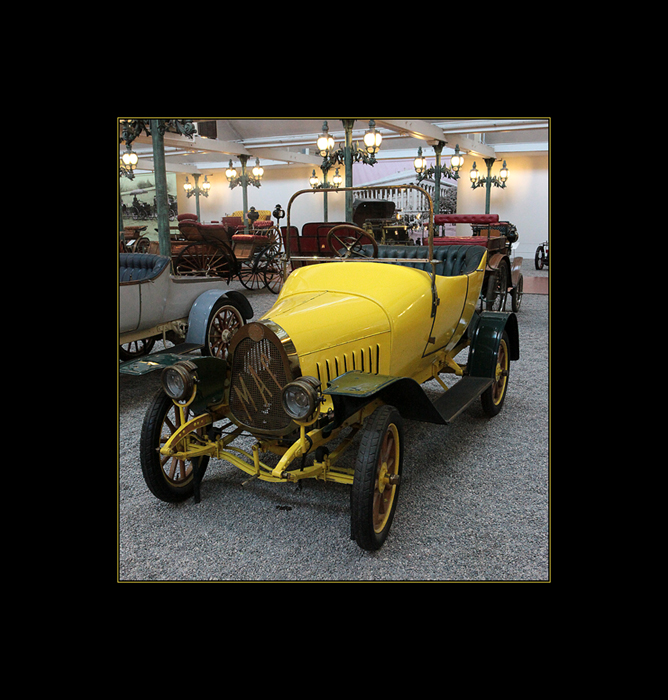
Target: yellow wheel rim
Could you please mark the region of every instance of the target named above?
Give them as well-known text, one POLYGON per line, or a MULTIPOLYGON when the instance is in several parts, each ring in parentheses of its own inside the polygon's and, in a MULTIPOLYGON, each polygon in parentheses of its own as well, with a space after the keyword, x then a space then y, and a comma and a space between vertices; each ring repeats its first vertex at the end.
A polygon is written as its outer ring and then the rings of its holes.
POLYGON ((385 434, 379 453, 373 503, 373 526, 376 533, 381 533, 388 521, 392 508, 396 492, 396 477, 398 473, 400 458, 400 444, 398 430, 392 422, 385 434))
POLYGON ((495 374, 495 380, 492 387, 492 396, 494 405, 499 405, 503 399, 507 385, 509 366, 509 355, 507 346, 505 340, 501 339, 497 358, 497 362, 495 374))

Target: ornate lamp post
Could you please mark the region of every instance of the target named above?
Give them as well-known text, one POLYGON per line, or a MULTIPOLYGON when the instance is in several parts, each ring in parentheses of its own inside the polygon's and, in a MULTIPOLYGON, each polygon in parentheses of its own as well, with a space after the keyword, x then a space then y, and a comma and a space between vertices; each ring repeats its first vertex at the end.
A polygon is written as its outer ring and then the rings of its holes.
POLYGON ((418 155, 414 162, 414 167, 417 174, 417 181, 418 183, 433 176, 435 181, 434 204, 434 213, 440 213, 440 179, 442 174, 451 179, 459 179, 458 171, 463 163, 463 158, 459 153, 459 146, 457 145, 451 162, 452 168, 441 166, 441 157, 442 149, 445 144, 443 141, 439 141, 433 146, 436 156, 436 165, 428 168, 426 160, 422 156, 422 148, 418 147, 418 155))
POLYGON ((256 158, 256 163, 251 175, 246 172, 246 166, 249 156, 243 155, 238 156, 242 166, 242 174, 238 176, 236 170, 232 165, 232 160, 229 161, 229 167, 226 171, 226 176, 228 180, 230 189, 234 189, 238 185, 242 185, 243 195, 243 217, 245 229, 245 233, 248 233, 248 221, 247 214, 248 210, 247 189, 249 184, 259 188, 261 185, 261 180, 264 173, 264 169, 260 165, 259 159, 256 158))
POLYGON ((189 198, 194 195, 196 198, 196 209, 197 217, 201 222, 200 209, 200 204, 199 199, 200 195, 208 197, 211 186, 205 174, 204 181, 201 188, 198 183, 200 177, 200 173, 192 173, 195 182, 194 187, 189 181, 187 175, 184 186, 183 186, 187 196, 189 198))
MULTIPOLYGON (((338 189, 342 182, 342 179, 339 173, 339 168, 336 168, 335 174, 330 184, 327 180, 327 172, 329 171, 323 169, 323 180, 322 184, 316 175, 314 168, 312 172, 312 175, 309 179, 310 186, 314 189, 322 189, 326 190, 333 189, 338 189)), ((323 194, 324 221, 328 223, 328 213, 327 192, 323 194)))
POLYGON ((158 119, 120 119, 120 142, 125 144, 129 147, 134 139, 143 132, 152 138, 154 165, 159 244, 160 255, 171 256, 171 248, 169 226, 169 205, 167 191, 166 173, 164 147, 164 133, 168 130, 184 135, 190 138, 196 134, 196 127, 192 124, 192 120, 158 119))
POLYGON ((138 161, 138 156, 132 149, 131 145, 127 144, 126 150, 120 158, 120 176, 124 176, 131 180, 134 179, 134 171, 136 168, 138 161))
POLYGON ((489 158, 484 160, 487 167, 487 177, 480 177, 475 161, 470 172, 471 187, 473 189, 484 186, 486 187, 486 194, 485 213, 490 214, 490 201, 491 187, 505 188, 509 173, 505 159, 503 165, 498 177, 496 176, 491 176, 491 169, 496 159, 494 158, 489 158))
MULTIPOLYGON (((372 118, 369 122, 369 129, 364 136, 365 149, 360 149, 356 143, 353 148, 352 139, 352 131, 355 119, 342 119, 345 135, 345 144, 343 148, 334 151, 335 144, 333 138, 329 135, 327 122, 323 122, 323 133, 318 139, 317 143, 319 152, 323 157, 322 169, 324 174, 335 165, 344 165, 345 187, 352 187, 352 161, 373 165, 377 162, 375 155, 378 151, 383 137, 375 128, 375 122, 372 118)), ((346 221, 352 222, 352 192, 345 191, 345 213, 346 221)))

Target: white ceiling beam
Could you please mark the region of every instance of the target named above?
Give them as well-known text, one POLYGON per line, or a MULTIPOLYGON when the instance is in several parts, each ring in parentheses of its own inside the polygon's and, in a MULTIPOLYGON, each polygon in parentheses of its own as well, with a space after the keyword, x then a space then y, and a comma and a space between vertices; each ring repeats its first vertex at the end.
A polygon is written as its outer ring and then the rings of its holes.
POLYGON ((494 148, 459 134, 446 135, 441 128, 431 123, 420 120, 377 120, 375 124, 428 142, 432 145, 436 141, 443 141, 453 148, 458 144, 462 152, 485 158, 495 157, 494 148))
POLYGON ((461 134, 452 134, 447 137, 448 145, 452 148, 459 144, 460 152, 474 156, 485 158, 489 158, 496 157, 495 147, 481 143, 461 134))
POLYGON ((376 126, 381 126, 421 140, 436 140, 445 141, 442 129, 428 122, 420 120, 385 120, 375 119, 376 126))
MULTIPOLYGON (((227 141, 221 141, 217 139, 209 139, 197 136, 190 138, 177 134, 166 132, 164 136, 164 142, 165 146, 174 147, 189 150, 198 150, 210 152, 224 153, 231 155, 250 155, 249 151, 240 143, 227 141)), ((153 143, 151 138, 143 134, 134 139, 139 143, 153 143)))
MULTIPOLYGON (((168 172, 189 173, 198 172, 198 167, 194 164, 190 165, 186 164, 166 162, 165 167, 168 172)), ((142 170, 154 171, 154 164, 152 159, 147 159, 139 158, 136 168, 142 170)))
POLYGON ((321 166, 323 158, 313 154, 306 154, 290 151, 287 149, 270 147, 258 148, 250 147, 252 157, 256 157, 262 159, 284 161, 290 163, 297 163, 321 166))

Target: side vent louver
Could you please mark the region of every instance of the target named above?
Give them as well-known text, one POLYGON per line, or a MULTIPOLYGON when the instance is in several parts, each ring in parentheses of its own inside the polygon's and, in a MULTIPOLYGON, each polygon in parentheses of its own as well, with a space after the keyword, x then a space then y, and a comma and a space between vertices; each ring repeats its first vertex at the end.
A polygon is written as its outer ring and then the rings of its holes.
POLYGON ((378 374, 380 365, 380 344, 373 345, 350 351, 337 354, 323 360, 316 362, 316 370, 318 379, 323 383, 332 380, 340 375, 352 370, 360 371, 372 374, 378 374))

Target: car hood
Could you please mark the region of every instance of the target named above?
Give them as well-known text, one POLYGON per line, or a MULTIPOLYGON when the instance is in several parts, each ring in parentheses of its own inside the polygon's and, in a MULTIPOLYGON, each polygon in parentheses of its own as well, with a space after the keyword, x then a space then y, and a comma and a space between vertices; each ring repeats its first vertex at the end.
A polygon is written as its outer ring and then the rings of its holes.
POLYGON ((367 298, 345 292, 325 291, 315 291, 293 294, 281 300, 260 320, 269 320, 279 325, 290 337, 300 357, 366 338, 380 335, 390 331, 390 322, 384 310, 375 302, 367 298))

